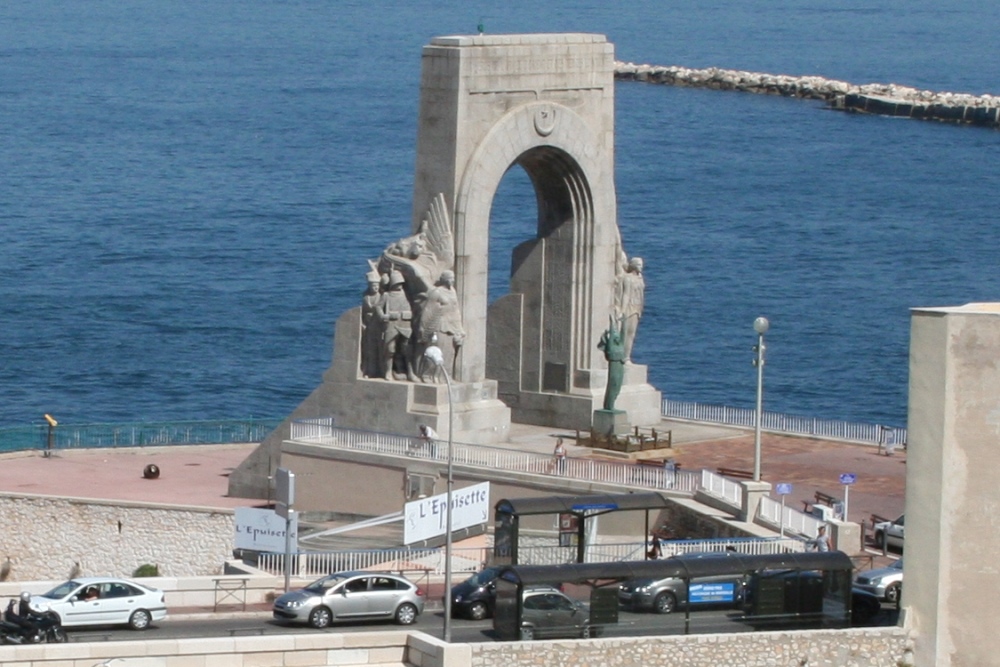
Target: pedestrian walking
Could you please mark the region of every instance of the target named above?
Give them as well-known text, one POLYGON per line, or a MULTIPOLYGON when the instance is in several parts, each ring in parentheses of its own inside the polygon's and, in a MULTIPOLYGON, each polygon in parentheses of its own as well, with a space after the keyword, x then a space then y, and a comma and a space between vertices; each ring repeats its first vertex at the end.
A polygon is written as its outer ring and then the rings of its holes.
POLYGON ((814 550, 822 552, 832 551, 831 541, 826 532, 826 526, 819 526, 817 537, 811 541, 814 550))
POLYGON ((561 475, 565 474, 566 465, 567 451, 563 443, 563 438, 557 438, 556 444, 553 453, 553 460, 550 467, 550 471, 554 470, 557 474, 561 475))
POLYGON ((433 428, 422 423, 419 427, 419 436, 420 448, 423 453, 433 458, 437 458, 437 443, 438 435, 433 428))

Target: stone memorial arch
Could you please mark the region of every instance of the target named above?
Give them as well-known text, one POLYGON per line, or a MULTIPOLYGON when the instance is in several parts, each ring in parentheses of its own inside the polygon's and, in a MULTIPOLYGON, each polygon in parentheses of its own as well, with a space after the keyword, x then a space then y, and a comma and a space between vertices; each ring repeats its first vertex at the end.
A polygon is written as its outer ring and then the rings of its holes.
MULTIPOLYGON (((609 365, 598 346, 602 333, 628 319, 620 295, 624 279, 638 280, 641 306, 641 261, 630 264, 618 232, 614 172, 614 49, 603 36, 586 34, 439 36, 424 48, 416 165, 410 235, 388 245, 380 258, 371 260, 364 305, 342 314, 336 325, 333 362, 318 387, 288 419, 333 416, 337 425, 415 435, 418 424, 428 424, 444 437, 448 427, 449 396, 439 374, 429 378, 422 353, 430 343, 428 322, 433 321, 453 384, 456 441, 487 443, 507 440, 511 421, 586 430, 604 401, 609 365), (525 224, 526 241, 513 250, 509 294, 488 304, 489 224, 493 198, 506 172, 519 166, 528 174, 537 198, 536 224, 525 224), (398 341, 387 347, 365 342, 387 336, 398 341)), ((660 394, 646 381, 646 367, 626 362, 614 407, 633 425, 653 425, 660 420, 660 394)), ((231 492, 253 467, 260 476, 266 450, 287 437, 287 422, 231 479, 231 492)))

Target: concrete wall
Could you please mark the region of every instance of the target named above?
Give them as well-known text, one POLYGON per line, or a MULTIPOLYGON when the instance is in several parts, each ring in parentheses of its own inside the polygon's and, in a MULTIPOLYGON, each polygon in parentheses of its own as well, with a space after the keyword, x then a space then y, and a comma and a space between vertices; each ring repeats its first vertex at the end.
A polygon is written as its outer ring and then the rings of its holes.
POLYGON ((234 519, 232 510, 215 510, 203 508, 114 501, 104 501, 6 493, 0 495, 0 557, 9 557, 13 565, 8 581, 32 581, 67 578, 78 562, 80 574, 130 576, 137 567, 146 563, 158 565, 161 575, 180 577, 221 573, 223 562, 233 551, 234 519))
POLYGON ((997 471, 1000 467, 1000 365, 1000 304, 992 303, 948 308, 914 309, 911 326, 906 516, 907 525, 904 603, 917 638, 916 664, 923 667, 998 665, 998 653, 992 641, 1000 612, 996 555, 1000 546, 1000 508, 997 498, 997 471))
POLYGON ((343 633, 319 633, 273 636, 62 644, 58 645, 0 646, 0 662, 7 667, 90 667, 101 661, 123 658, 130 667, 255 667, 277 665, 310 667, 360 665, 412 665, 416 667, 545 667, 552 665, 613 665, 617 667, 648 667, 655 664, 678 667, 897 667, 911 665, 911 642, 906 632, 896 628, 864 630, 757 633, 560 641, 511 642, 449 645, 423 633, 398 631, 343 633))

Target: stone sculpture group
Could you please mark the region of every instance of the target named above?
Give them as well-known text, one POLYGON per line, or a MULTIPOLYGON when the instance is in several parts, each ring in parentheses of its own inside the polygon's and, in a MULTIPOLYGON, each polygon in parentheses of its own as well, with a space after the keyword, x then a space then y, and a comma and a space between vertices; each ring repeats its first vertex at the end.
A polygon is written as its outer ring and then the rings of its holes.
POLYGON ((401 239, 387 246, 378 260, 369 260, 368 287, 362 298, 361 372, 364 377, 442 383, 441 368, 425 360, 424 353, 430 345, 438 345, 444 357, 443 369, 453 376, 465 337, 458 297, 455 287, 453 235, 443 193, 433 199, 417 234, 401 239))

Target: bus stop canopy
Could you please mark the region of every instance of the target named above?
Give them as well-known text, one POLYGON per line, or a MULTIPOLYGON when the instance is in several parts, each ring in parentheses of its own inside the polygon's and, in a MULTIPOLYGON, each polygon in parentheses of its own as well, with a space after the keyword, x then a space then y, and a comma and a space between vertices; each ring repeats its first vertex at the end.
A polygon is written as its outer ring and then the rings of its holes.
POLYGON ((598 580, 608 582, 632 579, 677 577, 683 579, 718 575, 747 573, 763 570, 785 569, 802 571, 813 570, 851 570, 853 566, 851 559, 843 551, 806 552, 760 555, 749 555, 732 552, 685 554, 657 560, 598 563, 570 563, 553 566, 530 565, 506 566, 499 576, 509 582, 525 586, 558 582, 581 582, 598 580))
POLYGON ((606 511, 641 510, 660 510, 670 506, 669 502, 662 494, 655 492, 644 493, 604 494, 575 496, 539 497, 508 499, 501 499, 495 506, 495 511, 520 516, 563 513, 572 513, 579 514, 606 511))

